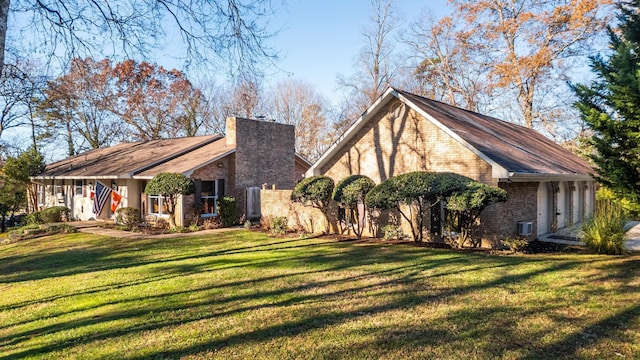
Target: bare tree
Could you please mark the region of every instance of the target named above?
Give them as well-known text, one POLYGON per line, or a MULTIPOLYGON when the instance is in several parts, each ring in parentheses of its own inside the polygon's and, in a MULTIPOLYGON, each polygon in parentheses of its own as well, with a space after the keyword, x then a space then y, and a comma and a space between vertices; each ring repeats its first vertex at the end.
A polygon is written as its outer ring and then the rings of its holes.
POLYGON ((364 43, 355 64, 356 71, 348 77, 339 76, 337 80, 339 85, 350 90, 349 95, 351 107, 344 121, 356 117, 380 96, 384 91, 386 87, 390 85, 397 70, 397 59, 393 59, 394 46, 393 35, 399 24, 393 4, 393 0, 371 0, 371 7, 370 24, 364 28, 362 34, 364 43))
MULTIPOLYGON (((29 127, 31 134, 31 144, 34 148, 38 146, 37 142, 42 138, 42 132, 43 126, 39 123, 34 115, 35 109, 35 104, 34 99, 40 98, 42 90, 45 86, 46 80, 38 74, 39 71, 36 65, 23 59, 17 59, 10 64, 6 64, 0 71, 0 139, 6 130, 21 127, 29 127)), ((21 143, 22 148, 26 145, 23 140, 21 143)))
POLYGON ((276 84, 267 95, 266 105, 269 117, 279 122, 295 126, 295 150, 312 162, 318 159, 326 148, 328 140, 327 101, 317 92, 314 86, 309 83, 299 80, 289 79, 276 84))
POLYGON ((254 118, 263 115, 260 107, 261 103, 261 99, 262 89, 259 81, 254 78, 242 78, 233 86, 226 90, 225 95, 227 99, 221 106, 221 114, 225 117, 235 116, 247 118, 254 118))
POLYGON ((117 0, 95 0, 91 1, 71 0, 0 0, 0 67, 4 62, 4 46, 17 48, 26 44, 13 43, 12 33, 18 39, 33 38, 35 50, 53 57, 60 56, 64 59, 89 56, 97 57, 116 55, 131 57, 139 54, 143 55, 167 45, 166 39, 176 34, 182 41, 182 48, 176 49, 175 53, 184 55, 183 60, 200 64, 214 62, 219 65, 228 65, 231 71, 255 71, 262 60, 272 58, 275 52, 266 45, 266 41, 272 34, 267 30, 268 18, 278 10, 270 0, 252 0, 248 1, 230 0, 137 0, 133 1, 117 0), (7 19, 10 13, 21 20, 22 27, 7 29, 7 19))
POLYGON ((487 98, 491 97, 491 91, 487 85, 487 78, 489 71, 489 66, 475 60, 475 48, 468 43, 468 38, 471 34, 462 30, 460 24, 450 17, 445 17, 437 21, 430 15, 425 15, 413 23, 408 33, 403 36, 403 43, 408 46, 410 58, 418 60, 415 65, 414 75, 418 83, 414 91, 424 96, 450 104, 474 111, 484 111, 487 98))

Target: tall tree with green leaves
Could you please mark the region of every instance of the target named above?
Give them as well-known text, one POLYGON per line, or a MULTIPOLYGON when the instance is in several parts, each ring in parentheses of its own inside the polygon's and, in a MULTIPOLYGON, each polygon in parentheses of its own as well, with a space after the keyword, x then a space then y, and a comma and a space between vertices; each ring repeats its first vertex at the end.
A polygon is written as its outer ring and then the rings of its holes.
POLYGON ((585 122, 594 133, 589 142, 593 147, 591 158, 596 167, 598 180, 617 194, 636 202, 640 201, 640 91, 640 5, 640 0, 623 1, 617 5, 619 25, 617 31, 609 27, 610 47, 613 52, 607 59, 599 55, 591 58, 591 68, 597 79, 591 85, 573 85, 574 90, 579 99, 575 104, 585 122))
POLYGON ((1 200, 6 204, 17 207, 25 205, 22 200, 24 193, 27 204, 27 209, 37 209, 38 202, 37 197, 37 185, 31 182, 30 177, 37 175, 43 172, 45 168, 44 158, 34 146, 16 157, 9 157, 2 168, 1 174, 3 183, 0 198, 6 199, 14 197, 11 201, 5 200, 1 200), (22 187, 22 192, 18 191, 22 187))

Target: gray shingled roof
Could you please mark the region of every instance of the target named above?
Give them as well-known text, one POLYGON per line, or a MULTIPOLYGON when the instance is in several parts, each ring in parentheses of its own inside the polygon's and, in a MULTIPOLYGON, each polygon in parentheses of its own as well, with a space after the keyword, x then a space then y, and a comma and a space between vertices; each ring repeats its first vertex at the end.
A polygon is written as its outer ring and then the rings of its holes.
POLYGON ((209 135, 174 139, 154 140, 145 142, 123 143, 111 147, 92 150, 82 154, 47 165, 45 171, 35 178, 129 178, 142 173, 153 176, 153 174, 169 169, 174 172, 193 167, 203 163, 221 153, 227 152, 231 148, 224 148, 225 140, 219 135, 209 135), (199 156, 191 156, 194 151, 198 151, 199 156), (169 162, 174 168, 165 166, 169 162))
POLYGON ((593 171, 589 164, 583 159, 567 150, 535 130, 459 108, 403 91, 396 90, 402 96, 456 134, 480 152, 511 173, 524 174, 548 174, 579 175, 588 174, 593 171))

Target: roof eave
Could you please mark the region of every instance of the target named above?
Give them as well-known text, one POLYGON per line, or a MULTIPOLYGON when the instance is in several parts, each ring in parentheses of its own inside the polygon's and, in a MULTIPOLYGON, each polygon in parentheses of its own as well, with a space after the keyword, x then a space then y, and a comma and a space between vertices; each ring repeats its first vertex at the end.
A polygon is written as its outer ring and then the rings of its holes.
POLYGON ((556 181, 593 181, 594 179, 592 175, 586 174, 578 174, 574 173, 568 174, 555 174, 533 173, 527 173, 509 172, 508 177, 505 179, 512 182, 533 182, 556 181))
POLYGON ((132 177, 125 175, 101 175, 97 176, 93 175, 59 175, 61 176, 55 175, 38 175, 36 176, 31 176, 30 179, 33 180, 51 180, 58 179, 62 180, 85 179, 127 179, 132 177))

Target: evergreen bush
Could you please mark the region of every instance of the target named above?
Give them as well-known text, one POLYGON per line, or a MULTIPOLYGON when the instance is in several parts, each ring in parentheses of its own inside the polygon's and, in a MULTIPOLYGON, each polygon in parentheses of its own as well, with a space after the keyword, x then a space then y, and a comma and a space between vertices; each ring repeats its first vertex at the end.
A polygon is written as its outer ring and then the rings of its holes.
POLYGON ((69 208, 62 206, 53 206, 55 207, 46 208, 40 212, 40 217, 43 223, 50 223, 61 222, 70 220, 70 215, 71 211, 69 208))
POLYGON ((222 227, 228 227, 236 225, 238 222, 236 212, 236 201, 235 197, 226 196, 218 200, 218 208, 220 220, 222 227))
POLYGON ((116 223, 123 225, 129 230, 137 226, 140 222, 140 213, 139 209, 132 207, 121 207, 116 212, 116 223))

